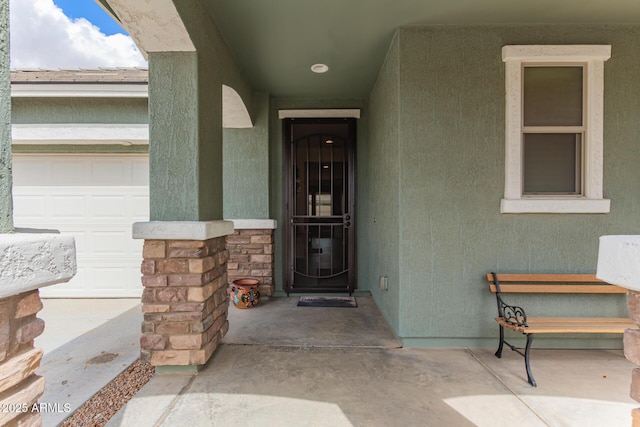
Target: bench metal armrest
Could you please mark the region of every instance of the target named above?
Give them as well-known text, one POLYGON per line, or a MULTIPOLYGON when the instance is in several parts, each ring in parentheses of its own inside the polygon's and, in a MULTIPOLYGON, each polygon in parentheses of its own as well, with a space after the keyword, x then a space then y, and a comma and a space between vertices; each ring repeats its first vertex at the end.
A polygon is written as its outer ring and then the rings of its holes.
POLYGON ((496 294, 498 310, 498 315, 504 319, 507 323, 518 326, 528 327, 527 318, 525 311, 522 307, 509 305, 504 302, 501 297, 501 290, 497 274, 492 271, 493 281, 496 287, 496 294))
POLYGON ((513 325, 520 326, 528 327, 527 321, 527 317, 525 311, 522 307, 509 305, 503 302, 501 298, 499 298, 499 304, 501 304, 502 312, 501 317, 508 323, 513 325))

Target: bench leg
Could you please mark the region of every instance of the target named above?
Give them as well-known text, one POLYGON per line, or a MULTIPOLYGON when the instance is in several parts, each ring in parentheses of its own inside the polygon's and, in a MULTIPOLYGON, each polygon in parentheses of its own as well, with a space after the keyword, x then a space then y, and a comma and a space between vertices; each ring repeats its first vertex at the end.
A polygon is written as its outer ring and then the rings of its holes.
POLYGON ((534 379, 531 371, 530 362, 530 349, 532 344, 533 338, 533 334, 527 334, 527 339, 525 351, 525 364, 528 380, 528 381, 533 387, 537 387, 537 385, 534 379))
POLYGON ((500 337, 499 346, 495 354, 495 355, 497 358, 501 358, 504 342, 504 327, 501 325, 499 325, 499 333, 500 337))

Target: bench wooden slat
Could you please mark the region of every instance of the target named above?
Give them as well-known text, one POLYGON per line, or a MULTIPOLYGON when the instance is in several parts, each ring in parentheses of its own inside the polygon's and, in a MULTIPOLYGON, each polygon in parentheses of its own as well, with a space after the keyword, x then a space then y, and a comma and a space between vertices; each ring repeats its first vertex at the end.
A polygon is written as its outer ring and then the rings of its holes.
POLYGON ((486 277, 491 292, 496 294, 498 309, 498 317, 494 318, 500 326, 500 339, 498 349, 495 354, 500 359, 505 343, 513 350, 524 356, 528 382, 535 387, 536 383, 530 370, 530 351, 533 337, 538 334, 565 333, 596 333, 617 334, 624 333, 628 329, 640 329, 628 318, 541 317, 533 318, 527 317, 524 308, 507 304, 502 298, 501 293, 536 294, 624 294, 628 291, 621 287, 609 284, 600 280, 593 274, 518 274, 512 273, 496 274, 500 287, 499 293, 492 273, 487 273, 486 277), (504 328, 526 334, 526 344, 524 353, 520 352, 518 348, 505 341, 504 328), (520 326, 507 322, 506 318, 511 316, 528 326, 520 326))
POLYGON ((508 323, 502 318, 496 318, 496 321, 505 328, 526 334, 555 333, 624 333, 625 329, 636 329, 640 328, 628 319, 620 318, 601 318, 528 318, 528 327, 513 325, 508 323))
MULTIPOLYGON (((558 282, 573 283, 577 282, 596 283, 606 283, 597 278, 595 274, 529 274, 525 273, 521 274, 507 273, 499 273, 498 278, 501 283, 504 282, 558 282)), ((488 281, 493 281, 493 275, 487 272, 486 276, 488 281)))
POLYGON ((539 324, 544 323, 561 323, 571 324, 610 323, 619 323, 634 324, 629 318, 608 318, 594 317, 590 318, 574 317, 533 317, 529 319, 539 324))
MULTIPOLYGON (((618 286, 606 284, 600 284, 588 285, 582 284, 578 285, 560 284, 533 284, 529 283, 515 284, 503 284, 499 276, 501 292, 506 293, 561 293, 584 294, 626 294, 628 291, 624 288, 618 286)), ((492 293, 496 293, 496 284, 490 283, 489 288, 492 293)))

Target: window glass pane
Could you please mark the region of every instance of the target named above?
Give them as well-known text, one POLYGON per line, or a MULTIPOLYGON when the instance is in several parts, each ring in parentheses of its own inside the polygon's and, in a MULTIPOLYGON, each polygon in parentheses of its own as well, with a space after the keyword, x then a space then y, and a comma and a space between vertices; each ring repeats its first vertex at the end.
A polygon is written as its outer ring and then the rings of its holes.
POLYGON ((524 194, 581 194, 581 134, 568 134, 556 133, 554 134, 524 134, 524 194))
POLYGON ((524 67, 524 106, 524 126, 582 126, 583 106, 583 67, 579 66, 570 67, 524 67))

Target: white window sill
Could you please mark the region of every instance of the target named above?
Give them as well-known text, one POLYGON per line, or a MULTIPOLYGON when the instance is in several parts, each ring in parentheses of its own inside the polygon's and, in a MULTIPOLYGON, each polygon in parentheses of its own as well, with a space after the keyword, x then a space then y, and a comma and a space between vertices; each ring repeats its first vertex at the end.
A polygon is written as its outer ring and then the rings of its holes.
POLYGON ((601 214, 610 212, 610 199, 597 199, 575 198, 570 199, 548 198, 524 198, 522 199, 501 199, 500 213, 594 213, 601 214))

